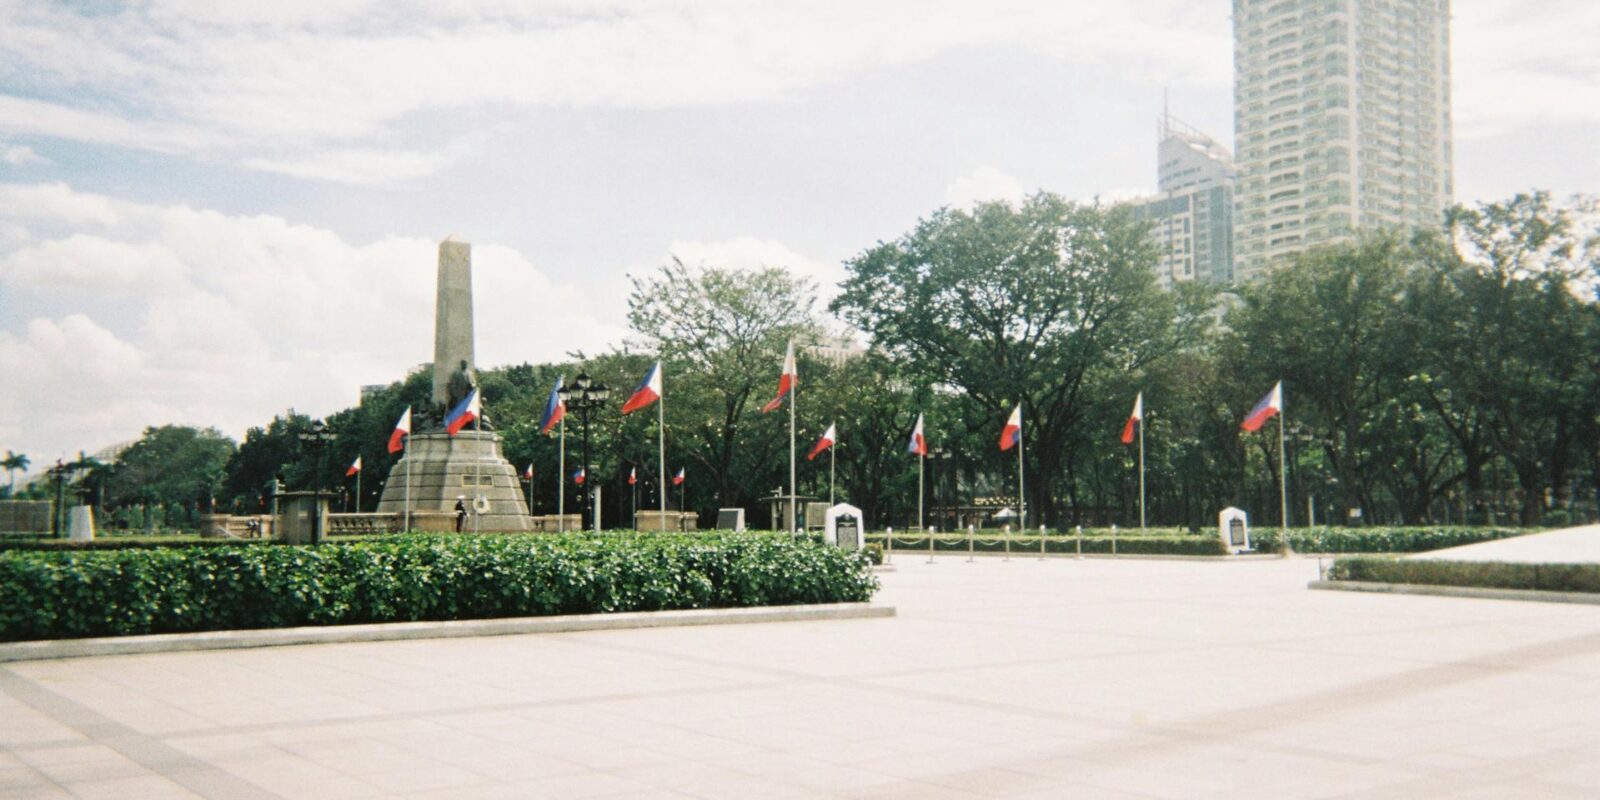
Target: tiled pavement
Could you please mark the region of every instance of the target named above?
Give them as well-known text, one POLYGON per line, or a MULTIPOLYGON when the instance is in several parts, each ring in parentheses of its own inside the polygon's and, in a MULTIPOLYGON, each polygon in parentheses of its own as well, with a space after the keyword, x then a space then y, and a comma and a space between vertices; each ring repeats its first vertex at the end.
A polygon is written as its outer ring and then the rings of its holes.
POLYGON ((1127 797, 1314 797, 1591 798, 1600 794, 1600 608, 1585 606, 1306 591, 1316 561, 1000 560, 900 555, 879 599, 900 608, 897 618, 312 646, 0 664, 0 797, 379 797, 1127 797))

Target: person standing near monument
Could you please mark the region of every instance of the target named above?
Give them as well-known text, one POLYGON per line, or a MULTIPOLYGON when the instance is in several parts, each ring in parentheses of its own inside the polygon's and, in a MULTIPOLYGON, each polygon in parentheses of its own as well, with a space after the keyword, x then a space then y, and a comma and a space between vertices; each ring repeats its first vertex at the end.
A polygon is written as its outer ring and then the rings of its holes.
POLYGON ((462 532, 467 514, 467 509, 464 495, 458 495, 454 508, 456 516, 455 523, 455 532, 458 533, 462 532))

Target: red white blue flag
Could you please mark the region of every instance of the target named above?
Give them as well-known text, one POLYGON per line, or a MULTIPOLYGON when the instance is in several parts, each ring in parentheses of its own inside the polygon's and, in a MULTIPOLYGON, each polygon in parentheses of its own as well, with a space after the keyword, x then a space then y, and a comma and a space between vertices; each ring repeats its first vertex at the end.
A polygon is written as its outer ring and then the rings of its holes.
POLYGON ((1011 414, 1001 433, 998 446, 1001 451, 1006 451, 1020 443, 1022 434, 1022 421, 1020 401, 1011 414))
POLYGON ((923 415, 919 414, 908 444, 907 452, 922 456, 926 456, 928 452, 927 443, 924 434, 924 422, 923 415))
POLYGON ((674 486, 683 484, 685 480, 685 468, 681 467, 671 480, 674 486))
POLYGON ((358 456, 351 465, 347 468, 346 477, 355 475, 361 471, 362 467, 362 458, 358 454, 358 456))
POLYGON ((566 405, 560 393, 564 385, 564 376, 559 376, 547 400, 541 424, 541 434, 548 434, 564 417, 566 413, 566 405))
POLYGON ((450 413, 446 419, 446 430, 449 435, 455 435, 464 427, 480 417, 481 413, 478 389, 474 388, 450 413))
POLYGON ((1280 380, 1274 387, 1272 391, 1259 402, 1241 424, 1241 428, 1248 432, 1258 431, 1268 419, 1282 412, 1282 384, 1280 380))
POLYGON ((523 474, 524 479, 532 480, 534 472, 534 467, 532 463, 530 463, 525 470, 523 474))
POLYGON ((797 372, 792 339, 788 345, 777 395, 774 399, 763 407, 763 413, 774 411, 780 407, 784 399, 794 388, 797 384, 797 372))
POLYGON ((661 361, 657 361, 652 367, 636 389, 633 395, 626 401, 621 410, 624 415, 647 407, 661 398, 662 392, 661 361))
POLYGON ((1121 434, 1120 441, 1124 444, 1132 444, 1135 436, 1135 426, 1142 424, 1142 392, 1138 392, 1132 412, 1121 434))
POLYGON ((584 468, 580 468, 573 473, 573 482, 580 485, 584 483, 586 478, 586 474, 584 468))
POLYGON ((637 483, 636 467, 630 467, 630 471, 628 479, 628 483, 630 486, 638 484, 637 483))
POLYGON ((387 451, 391 454, 401 452, 405 447, 404 441, 411 431, 411 408, 408 406, 391 434, 387 446, 387 451))
POLYGON ((808 455, 808 460, 814 460, 817 455, 833 446, 837 440, 836 428, 834 424, 830 424, 830 426, 818 441, 808 455))

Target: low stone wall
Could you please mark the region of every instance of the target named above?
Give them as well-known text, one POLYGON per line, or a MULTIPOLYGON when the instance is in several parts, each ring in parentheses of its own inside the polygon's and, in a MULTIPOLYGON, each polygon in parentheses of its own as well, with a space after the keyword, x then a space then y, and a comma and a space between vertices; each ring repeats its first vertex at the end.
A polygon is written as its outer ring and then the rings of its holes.
POLYGON ((635 529, 642 532, 681 532, 696 531, 698 527, 698 518, 694 513, 671 511, 664 512, 640 510, 636 512, 635 529))
POLYGON ((199 520, 200 535, 204 538, 237 538, 242 539, 271 538, 273 534, 273 518, 269 515, 235 515, 214 514, 201 516, 199 520))
POLYGON ((13 533, 49 533, 52 529, 51 519, 53 502, 46 501, 0 500, 0 534, 13 533))
POLYGON ((545 533, 572 532, 580 530, 582 525, 581 514, 568 514, 566 515, 546 515, 534 517, 534 530, 545 533))

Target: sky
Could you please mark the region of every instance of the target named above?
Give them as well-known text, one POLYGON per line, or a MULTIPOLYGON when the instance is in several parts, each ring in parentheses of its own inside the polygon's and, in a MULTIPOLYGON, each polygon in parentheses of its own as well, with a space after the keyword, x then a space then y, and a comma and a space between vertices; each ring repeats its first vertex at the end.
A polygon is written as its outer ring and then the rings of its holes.
MULTIPOLYGON (((629 281, 676 256, 692 264, 785 267, 829 287, 843 277, 842 261, 905 232, 937 208, 1048 190, 1076 199, 1121 199, 1154 190, 1156 120, 1162 109, 1231 143, 1231 5, 1225 0, 856 0, 410 1, 332 0, 0 3, 0 449, 27 453, 36 465, 136 438, 149 424, 211 425, 236 438, 288 408, 321 416, 356 403, 360 385, 394 381, 431 356, 437 242, 450 234, 473 243, 478 363, 484 368, 604 350, 625 338, 629 281)), ((1457 200, 1486 202, 1538 187, 1563 195, 1600 191, 1600 4, 1592 0, 1454 0, 1452 35, 1457 200)))

